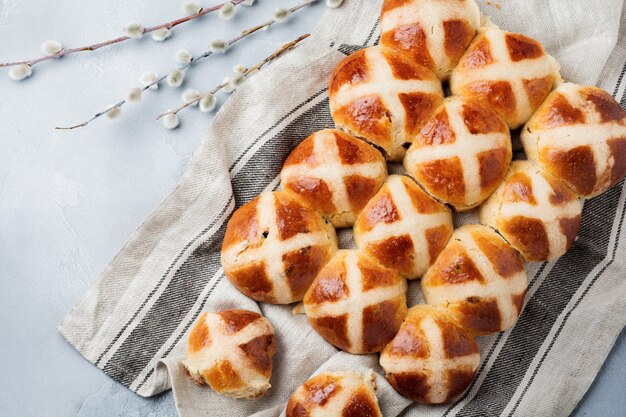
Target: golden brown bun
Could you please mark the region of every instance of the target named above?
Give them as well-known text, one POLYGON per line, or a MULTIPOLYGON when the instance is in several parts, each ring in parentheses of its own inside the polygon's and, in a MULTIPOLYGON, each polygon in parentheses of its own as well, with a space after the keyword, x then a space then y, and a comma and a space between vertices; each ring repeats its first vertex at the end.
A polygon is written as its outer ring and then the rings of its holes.
POLYGON ((387 168, 384 158, 380 152, 372 146, 353 136, 335 129, 326 129, 313 134, 299 144, 288 157, 281 172, 281 183, 285 191, 293 195, 300 201, 316 210, 331 221, 335 227, 351 226, 361 210, 381 186, 387 175, 387 168))
POLYGON ((506 330, 514 325, 522 309, 527 285, 527 280, 522 257, 499 235, 491 227, 480 225, 466 225, 456 230, 435 263, 424 276, 421 281, 422 291, 428 304, 446 307, 461 325, 475 334, 487 334, 506 330))
POLYGON ((386 378, 400 394, 419 403, 430 404, 437 404, 450 401, 461 394, 471 382, 477 370, 480 360, 478 349, 472 334, 462 328, 445 309, 426 305, 417 305, 409 310, 407 317, 395 338, 383 350, 380 357, 380 363, 386 373, 386 378))
POLYGON ((199 385, 208 385, 218 394, 232 398, 261 398, 270 387, 269 381, 272 373, 272 358, 275 352, 274 329, 268 320, 257 313, 245 310, 227 310, 216 313, 203 312, 189 332, 186 356, 182 363, 190 377, 199 385))
POLYGON ((598 88, 566 83, 559 86, 545 101, 522 130, 521 139, 528 158, 534 160, 555 176, 564 181, 581 197, 592 197, 602 193, 622 180, 626 175, 626 113, 610 94, 598 88))
POLYGON ((472 209, 484 201, 497 187, 507 172, 512 156, 510 132, 506 123, 495 111, 476 100, 452 96, 448 98, 418 134, 404 159, 404 166, 407 173, 417 180, 425 190, 440 201, 450 204, 460 211, 472 209))
POLYGON ((391 175, 381 189, 366 206, 354 225, 354 239, 357 246, 386 266, 396 270, 409 279, 421 277, 435 260, 447 242, 453 230, 452 215, 449 209, 428 195, 409 177, 397 175, 391 175))
POLYGON ((381 20, 381 45, 393 49, 399 53, 404 53, 416 62, 432 70, 440 79, 447 79, 473 38, 480 23, 481 18, 480 11, 474 0, 385 0, 382 7, 381 20))
POLYGON ((480 29, 479 32, 453 72, 450 81, 450 87, 453 94, 476 98, 483 101, 501 114, 512 129, 522 126, 545 99, 556 84, 560 82, 559 66, 555 59, 546 53, 542 45, 537 41, 524 35, 507 32, 492 25, 480 29))
POLYGON ((582 206, 576 195, 561 181, 530 161, 514 161, 505 180, 486 202, 479 209, 480 222, 498 230, 503 237, 529 261, 543 261, 555 259, 563 255, 574 243, 580 224, 582 206))
POLYGON ((308 380, 295 390, 289 400, 286 409, 286 417, 383 417, 377 402, 375 381, 372 374, 365 376, 355 372, 324 372, 308 380))
POLYGON ((222 246, 222 264, 225 274, 233 284, 243 293, 254 300, 276 304, 288 304, 300 300, 319 271, 337 250, 337 240, 335 231, 331 224, 326 222, 318 213, 302 204, 285 192, 269 192, 263 194, 236 210, 229 221, 222 246))
POLYGON ((330 343, 341 349, 354 354, 360 354, 378 352, 393 338, 406 314, 406 281, 396 272, 383 266, 359 250, 340 250, 320 272, 306 294, 304 300, 304 306, 307 317, 313 328, 330 343))
POLYGON ((443 100, 443 91, 440 82, 432 72, 405 57, 390 50, 384 50, 379 47, 370 47, 356 52, 347 57, 337 65, 330 81, 329 98, 330 109, 337 128, 347 131, 376 145, 385 151, 389 159, 397 161, 402 158, 413 137, 443 100))

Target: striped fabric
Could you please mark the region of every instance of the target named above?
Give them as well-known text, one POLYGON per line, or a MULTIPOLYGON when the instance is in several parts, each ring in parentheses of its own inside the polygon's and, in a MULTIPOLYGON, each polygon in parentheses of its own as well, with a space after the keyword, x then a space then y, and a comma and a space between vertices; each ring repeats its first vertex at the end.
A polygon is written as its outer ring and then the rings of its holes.
MULTIPOLYGON (((340 353, 312 331, 303 316, 292 316, 291 307, 258 304, 241 295, 224 277, 220 262, 220 249, 227 221, 232 211, 265 190, 277 189, 282 164, 294 146, 313 132, 333 125, 329 112, 327 83, 334 66, 350 52, 378 43, 380 1, 347 0, 342 8, 327 13, 310 39, 240 88, 220 111, 176 190, 154 211, 111 262, 93 288, 60 325, 60 332, 83 356, 113 378, 142 396, 151 396, 172 387, 181 416, 279 416, 292 391, 319 369, 373 369, 378 372, 379 398, 384 416, 488 416, 569 415, 590 385, 626 321, 625 239, 623 225, 626 195, 623 183, 584 204, 582 225, 577 242, 565 256, 553 262, 528 264, 529 288, 524 309, 516 326, 505 333, 478 338, 481 355, 479 370, 469 389, 458 400, 443 406, 417 406, 400 397, 383 379, 376 355, 354 356, 340 353), (275 359, 271 390, 263 400, 247 401, 225 399, 196 386, 184 375, 180 364, 189 328, 202 311, 241 308, 262 312, 275 326, 278 352, 275 359)), ((549 52, 561 62, 563 75, 569 81, 600 85, 626 107, 626 8, 621 0, 507 0, 500 9, 481 3, 481 9, 507 30, 523 32, 542 41, 549 52)), ((409 305, 422 301, 418 281, 409 284, 409 305)), ((339 245, 350 246, 351 235, 342 231, 339 245)), ((474 213, 455 220, 459 224, 475 221, 474 213)), ((514 154, 521 158, 521 145, 514 141, 514 154)))

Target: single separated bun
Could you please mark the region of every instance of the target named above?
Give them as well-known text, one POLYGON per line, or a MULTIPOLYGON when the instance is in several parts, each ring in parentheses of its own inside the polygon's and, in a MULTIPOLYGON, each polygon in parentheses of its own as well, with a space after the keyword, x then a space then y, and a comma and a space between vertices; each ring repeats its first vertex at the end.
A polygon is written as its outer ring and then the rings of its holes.
POLYGON ((261 398, 270 387, 269 381, 272 373, 272 358, 275 352, 274 329, 268 320, 257 313, 245 310, 227 310, 216 313, 205 312, 200 315, 189 334, 186 356, 182 363, 190 377, 199 385, 208 385, 218 394, 232 398, 261 398))

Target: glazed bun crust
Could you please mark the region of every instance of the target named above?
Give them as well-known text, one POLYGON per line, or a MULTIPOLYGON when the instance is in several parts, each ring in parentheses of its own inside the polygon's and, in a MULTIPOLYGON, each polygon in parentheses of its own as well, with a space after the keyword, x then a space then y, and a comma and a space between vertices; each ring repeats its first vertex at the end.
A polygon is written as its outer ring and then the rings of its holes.
POLYGON ((519 128, 527 121, 548 95, 555 85, 561 82, 558 64, 555 59, 546 53, 543 47, 538 41, 523 35, 504 31, 493 25, 481 28, 452 74, 450 81, 452 94, 476 98, 486 103, 503 116, 511 129, 519 128))
POLYGON ((480 11, 474 0, 385 0, 382 7, 381 20, 381 30, 382 34, 380 44, 384 47, 392 49, 397 53, 406 54, 409 58, 431 70, 441 79, 447 79, 473 38, 480 24, 480 11))
POLYGON ((221 255, 224 272, 231 282, 243 293, 254 300, 276 304, 288 304, 300 300, 319 271, 337 250, 337 240, 334 228, 316 212, 302 204, 293 197, 283 192, 269 192, 263 194, 236 210, 229 221, 223 242, 221 255))
POLYGON ((527 283, 523 260, 519 253, 491 228, 483 225, 466 225, 456 230, 435 263, 421 280, 422 291, 428 304, 446 307, 462 326, 475 334, 480 335, 503 331, 514 325, 522 310, 527 283))
POLYGON ((335 69, 330 81, 329 102, 331 111, 336 127, 366 140, 383 149, 390 160, 397 161, 401 159, 414 136, 443 100, 443 92, 441 84, 433 72, 401 55, 379 47, 370 47, 353 53, 340 62, 335 69))
POLYGON ((323 372, 307 381, 297 388, 290 398, 286 408, 286 417, 382 417, 376 398, 376 387, 373 373, 367 376, 354 372, 323 372))
POLYGON ((417 305, 410 309, 406 319, 395 338, 385 348, 380 355, 380 363, 385 371, 387 380, 402 395, 416 402, 427 404, 438 404, 450 401, 461 394, 470 384, 477 370, 480 360, 478 349, 473 336, 459 325, 444 309, 427 305, 417 305))
POLYGON ((381 189, 366 206, 353 227, 356 246, 376 259, 382 264, 398 271, 408 279, 421 277, 435 260, 447 242, 453 230, 452 215, 448 208, 428 195, 409 177, 398 175, 391 175, 381 189))
POLYGON ((501 185, 481 207, 479 212, 480 222, 497 229, 502 236, 530 262, 540 262, 558 258, 567 252, 574 242, 580 225, 582 206, 576 195, 561 181, 530 161, 513 161, 507 176, 501 185))
POLYGON ((449 97, 422 129, 415 139, 404 158, 404 166, 407 173, 417 180, 427 192, 439 200, 449 204, 459 211, 469 210, 479 205, 497 188, 507 172, 512 156, 510 132, 504 119, 493 110, 475 99, 456 97, 449 97))
POLYGON ((335 227, 351 226, 362 209, 380 187, 386 178, 387 170, 384 158, 380 152, 372 146, 353 136, 335 129, 326 129, 313 134, 300 143, 288 157, 281 172, 281 182, 284 190, 331 221, 335 227))
POLYGON ((189 334, 186 355, 182 363, 190 377, 199 385, 208 385, 218 394, 232 398, 261 398, 270 387, 269 381, 272 373, 272 358, 275 352, 274 329, 268 320, 257 313, 245 310, 227 310, 217 313, 204 312, 200 315, 189 334))
POLYGON ((521 132, 521 140, 528 158, 535 161, 552 174, 567 183, 579 196, 588 198, 599 195, 622 180, 626 175, 626 113, 611 95, 598 88, 566 83, 558 87, 539 108, 521 132))
POLYGON ((304 300, 304 307, 309 322, 319 335, 335 346, 350 353, 359 354, 378 352, 394 337, 407 312, 406 299, 407 282, 396 271, 386 268, 359 250, 340 250, 320 272, 306 294, 304 300))

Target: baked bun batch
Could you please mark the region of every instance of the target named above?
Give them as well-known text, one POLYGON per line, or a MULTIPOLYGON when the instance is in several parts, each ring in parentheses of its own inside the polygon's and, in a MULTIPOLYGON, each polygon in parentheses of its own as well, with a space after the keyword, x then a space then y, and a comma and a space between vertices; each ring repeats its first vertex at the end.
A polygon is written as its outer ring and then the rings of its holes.
MULTIPOLYGON (((385 0, 382 7, 380 45, 356 51, 337 64, 330 80, 329 103, 336 129, 324 129, 301 141, 286 160, 280 174, 282 191, 266 192, 235 210, 227 226, 221 252, 224 274, 237 289, 258 302, 281 304, 300 303, 312 328, 329 343, 351 354, 380 354, 380 364, 387 380, 400 394, 418 403, 437 404, 454 400, 469 386, 481 361, 475 337, 510 330, 522 312, 527 286, 525 262, 544 262, 563 256, 574 243, 581 223, 582 199, 603 193, 626 177, 626 113, 608 93, 598 88, 562 82, 557 61, 535 39, 502 30, 483 18, 474 0, 385 0), (426 304, 407 307, 407 280, 419 279, 426 304), (352 227, 356 249, 338 249, 335 227, 352 227), (480 223, 453 228, 453 213, 476 209, 480 223), (512 161, 511 129, 518 129, 527 159, 512 161), (406 175, 388 175, 387 162, 402 162, 406 175), (445 98, 442 82, 448 82, 452 95, 445 98)), ((188 349, 183 364, 192 379, 222 395, 237 398, 261 397, 269 389, 275 345, 272 324, 256 312, 234 310, 202 314, 189 333, 188 349)), ((376 397, 376 373, 364 375, 348 370, 320 373, 298 387, 287 403, 286 416, 382 416, 376 397)))

